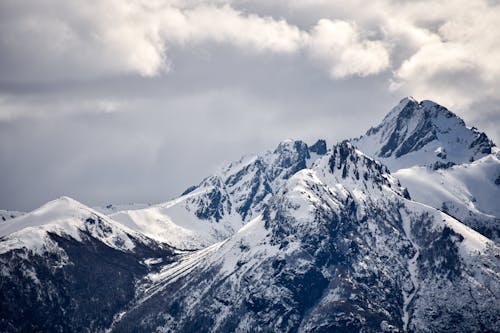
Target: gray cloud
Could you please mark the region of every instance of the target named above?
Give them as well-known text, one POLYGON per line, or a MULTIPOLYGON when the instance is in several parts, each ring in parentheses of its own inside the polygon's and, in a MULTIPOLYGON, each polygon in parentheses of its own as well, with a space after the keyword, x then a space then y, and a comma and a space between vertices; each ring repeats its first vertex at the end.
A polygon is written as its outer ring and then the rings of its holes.
MULTIPOLYGON (((91 205, 112 202, 158 202, 167 200, 212 172, 220 165, 241 155, 271 149, 284 138, 299 138, 310 142, 326 137, 331 143, 361 134, 380 119, 404 95, 411 94, 418 98, 430 98, 449 106, 471 124, 484 130, 498 143, 498 99, 493 93, 498 78, 494 62, 481 55, 471 60, 471 54, 441 53, 436 45, 444 44, 445 24, 460 11, 456 2, 447 18, 444 8, 428 3, 378 2, 374 4, 328 1, 256 2, 222 1, 209 5, 195 1, 154 2, 154 6, 138 1, 104 1, 91 5, 44 0, 30 6, 7 0, 0 4, 0 69, 3 74, 0 80, 0 208, 28 210, 64 193, 91 205), (415 13, 430 5, 434 12, 423 20, 415 13), (436 52, 441 58, 426 56, 426 52, 436 52)), ((445 33, 464 49, 471 43, 493 47, 488 41, 468 41, 445 33)))

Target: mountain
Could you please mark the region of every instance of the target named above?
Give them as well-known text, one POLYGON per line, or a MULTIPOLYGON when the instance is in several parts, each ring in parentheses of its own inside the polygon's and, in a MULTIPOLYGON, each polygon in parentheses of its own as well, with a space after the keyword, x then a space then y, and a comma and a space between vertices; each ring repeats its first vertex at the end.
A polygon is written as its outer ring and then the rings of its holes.
POLYGON ((334 147, 331 152, 317 160, 311 168, 300 170, 287 180, 271 199, 264 211, 227 240, 186 256, 141 281, 136 299, 110 329, 115 332, 192 332, 196 331, 219 332, 246 332, 251 331, 274 332, 403 332, 494 332, 500 325, 500 305, 499 246, 443 212, 408 199, 407 193, 383 165, 355 149, 351 144, 344 142, 334 147))
POLYGON ((109 215, 115 220, 150 237, 183 249, 198 249, 222 240, 232 235, 247 222, 262 212, 269 200, 282 183, 298 171, 310 166, 316 159, 327 152, 325 140, 320 140, 310 147, 302 141, 287 140, 280 143, 276 149, 260 155, 246 156, 222 168, 215 174, 206 178, 198 185, 189 188, 178 198, 166 203, 142 209, 122 211, 109 215))
POLYGON ((246 156, 222 168, 173 200, 153 206, 121 205, 92 209, 66 196, 48 203, 37 210, 0 223, 0 332, 433 332, 497 332, 500 325, 500 250, 498 243, 498 201, 500 184, 499 151, 485 135, 465 126, 461 119, 436 103, 406 98, 380 124, 358 139, 341 142, 328 149, 324 139, 311 146, 301 141, 285 140, 274 150, 258 155, 246 156))
POLYGON ((352 141, 363 152, 378 159, 388 166, 393 171, 414 166, 426 166, 436 169, 449 167, 456 164, 471 162, 492 153, 493 143, 485 134, 474 128, 469 128, 465 125, 464 121, 444 107, 434 102, 426 100, 419 102, 409 96, 401 101, 398 105, 392 109, 379 125, 368 130, 365 135, 352 141))
POLYGON ((498 199, 500 195, 500 151, 486 135, 474 128, 468 128, 462 119, 444 107, 431 101, 418 102, 412 98, 405 98, 387 115, 379 125, 368 130, 365 135, 350 141, 361 150, 386 164, 393 173, 409 191, 413 198, 418 201, 444 211, 486 236, 496 241, 500 241, 500 211, 498 207, 498 199))
POLYGON ((20 217, 4 222, 0 226, 0 308, 0 332, 57 331, 65 332, 69 331, 94 332, 99 328, 110 325, 114 314, 118 312, 135 296, 135 283, 146 274, 154 270, 160 262, 169 263, 175 258, 175 251, 168 246, 148 238, 119 224, 105 216, 68 197, 62 197, 20 217))

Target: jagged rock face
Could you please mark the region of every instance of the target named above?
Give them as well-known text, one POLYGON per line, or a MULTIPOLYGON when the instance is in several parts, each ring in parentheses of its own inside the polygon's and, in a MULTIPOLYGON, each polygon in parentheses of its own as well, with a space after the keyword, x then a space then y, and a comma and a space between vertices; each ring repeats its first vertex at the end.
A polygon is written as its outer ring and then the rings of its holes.
POLYGON ((302 141, 287 140, 279 144, 276 149, 261 156, 246 157, 237 162, 232 163, 223 169, 219 175, 212 176, 204 180, 199 186, 192 188, 188 193, 196 189, 209 187, 213 189, 200 196, 194 197, 186 201, 188 209, 195 211, 200 219, 220 221, 224 215, 229 215, 234 211, 241 216, 243 221, 247 221, 261 212, 265 206, 266 202, 280 184, 298 171, 306 168, 311 156, 310 152, 320 156, 326 154, 326 144, 325 140, 320 140, 310 148, 302 141))
POLYGON ((430 101, 418 102, 411 98, 404 98, 384 119, 381 124, 367 131, 366 135, 350 141, 364 152, 378 159, 388 166, 394 174, 409 191, 412 198, 446 212, 477 231, 496 241, 500 240, 500 213, 496 199, 500 194, 500 190, 494 183, 500 172, 500 152, 486 135, 473 128, 467 128, 463 120, 442 106, 430 101))
POLYGON ((326 168, 323 164, 325 160, 320 160, 317 164, 318 172, 325 175, 325 169, 329 169, 328 170, 331 175, 338 183, 347 184, 352 187, 362 191, 365 195, 373 191, 380 191, 384 186, 394 191, 405 198, 409 199, 408 191, 404 188, 402 188, 398 180, 390 175, 390 172, 387 167, 358 151, 349 142, 345 141, 333 148, 326 168))
POLYGON ((367 154, 383 161, 393 172, 399 169, 417 165, 431 167, 435 169, 447 167, 476 160, 491 153, 494 146, 493 142, 484 134, 473 128, 467 128, 464 121, 444 107, 431 101, 418 102, 411 98, 404 98, 384 119, 381 124, 368 130, 366 134, 352 142, 367 154))
POLYGON ((405 199, 402 190, 381 165, 365 156, 344 142, 317 162, 313 168, 302 170, 289 179, 270 201, 262 216, 254 220, 228 240, 184 258, 180 263, 169 266, 145 279, 136 300, 112 330, 118 332, 153 331, 191 332, 195 331, 230 332, 262 331, 267 332, 337 332, 468 331, 475 332, 495 330, 500 322, 498 304, 499 276, 498 249, 494 244, 443 213, 405 199), (371 170, 367 181, 361 177, 356 183, 356 169, 359 174, 371 170), (370 189, 366 196, 361 189, 370 189))
POLYGON ((0 313, 0 332, 96 332, 110 325, 114 315, 123 309, 135 296, 135 283, 145 275, 155 269, 159 262, 167 263, 172 261, 175 256, 173 250, 167 246, 125 229, 98 213, 68 198, 62 198, 48 204, 43 207, 16 220, 5 222, 0 230, 2 237, 0 241, 0 313), (150 264, 149 258, 162 258, 150 264))
POLYGON ((311 153, 314 153, 320 155, 325 155, 327 152, 327 145, 325 140, 318 140, 315 144, 308 148, 311 153))

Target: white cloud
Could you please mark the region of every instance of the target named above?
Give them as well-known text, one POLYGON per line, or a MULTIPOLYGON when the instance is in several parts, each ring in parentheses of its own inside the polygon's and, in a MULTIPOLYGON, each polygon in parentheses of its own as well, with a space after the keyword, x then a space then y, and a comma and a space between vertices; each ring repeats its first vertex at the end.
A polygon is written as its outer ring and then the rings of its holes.
POLYGON ((496 90, 500 83, 500 29, 495 28, 500 19, 500 6, 486 0, 418 1, 379 1, 375 2, 328 0, 305 1, 301 0, 269 2, 256 0, 249 10, 247 1, 229 0, 197 1, 171 1, 117 0, 74 2, 55 0, 41 0, 25 2, 6 0, 0 2, 0 66, 3 80, 19 82, 90 78, 133 73, 148 77, 168 72, 174 60, 169 57, 169 50, 205 46, 214 44, 227 44, 241 49, 248 54, 291 54, 317 62, 335 79, 353 76, 367 76, 390 70, 394 73, 390 87, 396 94, 435 99, 452 107, 475 103, 484 99, 498 99, 496 90))
POLYGON ((478 88, 477 65, 471 58, 467 50, 462 44, 450 42, 447 43, 439 42, 424 45, 413 55, 408 59, 404 61, 395 74, 395 78, 391 85, 391 89, 405 91, 419 98, 433 99, 452 107, 465 103, 467 104, 471 102, 470 94, 478 88), (462 90, 468 89, 467 94, 462 90))
POLYGON ((326 63, 333 77, 337 78, 352 75, 367 75, 379 72, 388 66, 388 54, 382 43, 363 39, 357 25, 341 21, 320 20, 310 33, 282 19, 238 11, 229 5, 185 3, 183 8, 179 3, 158 1, 154 2, 110 0, 104 1, 66 2, 55 0, 39 0, 29 7, 13 0, 0 1, 0 12, 4 13, 0 25, 0 54, 4 60, 0 64, 5 69, 3 78, 17 81, 95 77, 128 73, 135 73, 145 76, 153 76, 169 70, 168 48, 204 43, 224 43, 243 49, 248 53, 299 53, 305 49, 326 63))
POLYGON ((3 79, 24 80, 49 80, 53 78, 70 78, 93 77, 115 73, 135 72, 145 76, 152 76, 165 66, 165 47, 160 37, 157 22, 137 3, 117 0, 72 2, 52 0, 44 0, 21 3, 17 1, 8 0, 0 2, 1 21, 0 26, 0 47, 3 59, 2 64, 7 73, 3 79))
MULTIPOLYGON (((498 88, 500 84, 500 37, 500 30, 496 28, 500 18, 500 5, 490 5, 486 2, 480 1, 466 2, 457 1, 434 6, 428 9, 432 14, 437 23, 432 38, 422 43, 409 58, 405 59, 396 70, 391 88, 397 91, 423 98, 434 99, 453 108, 467 109, 471 104, 483 100, 493 98, 498 100, 498 88)), ((410 15, 408 19, 415 26, 418 22, 418 16, 410 15)))
POLYGON ((200 42, 212 42, 227 43, 253 51, 287 52, 296 52, 301 47, 305 33, 285 21, 253 15, 246 15, 227 6, 220 7, 201 5, 194 8, 183 9, 159 2, 146 5, 140 1, 108 0, 104 1, 68 2, 53 0, 39 0, 31 6, 25 6, 16 1, 0 1, 0 12, 4 13, 0 25, 0 52, 4 59, 4 66, 8 68, 15 64, 17 68, 9 73, 11 79, 36 79, 93 77, 103 75, 126 73, 137 73, 144 76, 152 76, 169 69, 166 46, 200 42))
POLYGON ((365 76, 378 73, 386 69, 389 65, 389 52, 382 42, 378 41, 371 41, 363 38, 358 28, 355 24, 339 20, 333 21, 325 19, 321 19, 313 29, 311 33, 310 49, 312 56, 327 64, 330 75, 334 78, 341 78, 352 75, 365 76))
MULTIPOLYGON (((483 100, 500 99, 497 92, 500 85, 500 32, 497 25, 500 20, 500 5, 499 1, 483 0, 454 0, 444 1, 426 0, 406 1, 385 0, 368 2, 360 0, 345 1, 341 0, 295 0, 291 1, 277 0, 271 7, 268 1, 254 0, 254 10, 265 12, 271 10, 284 13, 300 22, 311 22, 312 18, 324 18, 356 23, 356 28, 362 36, 371 31, 378 33, 377 37, 370 40, 390 51, 390 62, 389 67, 394 73, 390 87, 395 95, 412 95, 418 98, 430 98, 455 109, 459 108, 470 113, 472 105, 483 100)), ((342 73, 333 62, 329 68, 335 78, 336 69, 342 73)), ((339 58, 338 52, 333 52, 329 59, 339 58)), ((360 41, 362 45, 370 41, 360 41)), ((372 68, 377 68, 375 61, 372 68)), ((365 52, 357 52, 361 56, 365 52)), ((234 0, 236 4, 242 1, 234 0)))
POLYGON ((206 6, 199 6, 189 10, 168 9, 162 21, 164 34, 166 40, 185 43, 200 42, 212 42, 227 43, 253 51, 267 51, 285 53, 295 52, 301 48, 307 34, 295 26, 288 24, 284 19, 276 20, 270 17, 261 17, 252 14, 246 15, 226 5, 222 7, 206 6))

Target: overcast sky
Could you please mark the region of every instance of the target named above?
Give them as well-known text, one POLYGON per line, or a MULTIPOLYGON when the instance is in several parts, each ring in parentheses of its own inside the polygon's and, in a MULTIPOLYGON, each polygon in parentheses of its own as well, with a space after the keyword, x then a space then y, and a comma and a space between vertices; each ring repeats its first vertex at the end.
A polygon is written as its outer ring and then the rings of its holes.
POLYGON ((271 149, 285 138, 302 139, 309 143, 324 137, 332 144, 339 140, 360 135, 377 123, 404 96, 433 100, 451 109, 471 125, 483 130, 496 142, 500 142, 500 8, 499 1, 464 0, 452 1, 340 1, 330 0, 182 1, 100 0, 90 1, 36 0, 29 1, 1 0, 0 10, 0 208, 27 211, 62 195, 67 195, 90 205, 136 202, 165 202, 213 172, 217 167, 242 155, 271 149))

